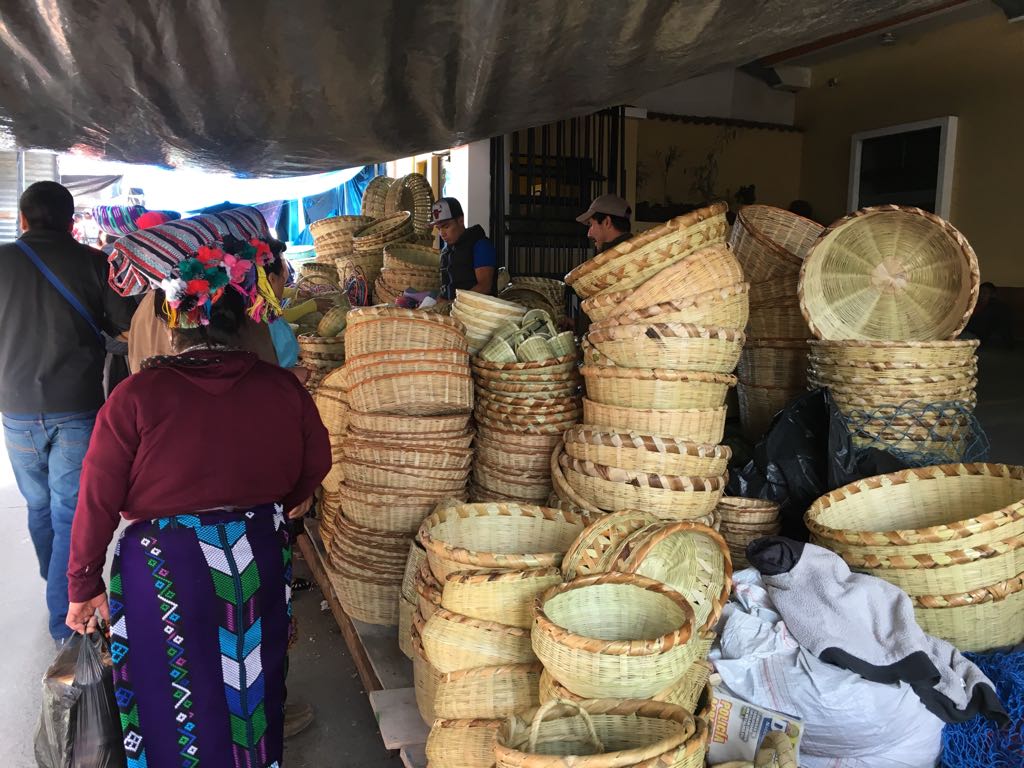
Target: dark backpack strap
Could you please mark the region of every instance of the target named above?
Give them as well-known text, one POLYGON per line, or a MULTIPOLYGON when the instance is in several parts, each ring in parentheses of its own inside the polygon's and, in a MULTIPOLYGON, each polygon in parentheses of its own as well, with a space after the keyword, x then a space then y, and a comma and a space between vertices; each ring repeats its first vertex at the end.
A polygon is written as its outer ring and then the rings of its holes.
POLYGON ((60 280, 43 262, 36 252, 28 244, 18 239, 15 243, 29 258, 41 273, 88 324, 101 345, 105 343, 103 334, 91 315, 79 301, 60 280))

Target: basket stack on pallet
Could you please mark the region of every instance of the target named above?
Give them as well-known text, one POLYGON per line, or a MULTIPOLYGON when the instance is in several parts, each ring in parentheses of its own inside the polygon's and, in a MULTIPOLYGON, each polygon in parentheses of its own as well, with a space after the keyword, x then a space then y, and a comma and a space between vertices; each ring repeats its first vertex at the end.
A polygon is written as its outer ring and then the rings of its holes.
POLYGON ((417 699, 423 718, 432 726, 425 749, 432 768, 487 768, 494 764, 494 739, 503 718, 538 706, 541 667, 531 645, 532 606, 539 595, 562 582, 559 566, 567 549, 585 528, 586 519, 570 512, 526 505, 490 503, 444 506, 424 521, 417 536, 426 553, 426 572, 417 581, 419 608, 413 618, 412 646, 417 699), (431 597, 440 588, 439 605, 431 597))
POLYGON ((353 233, 373 222, 373 218, 366 215, 342 215, 316 221, 309 225, 310 232, 313 237, 317 263, 327 264, 329 269, 336 265, 337 260, 350 258, 354 255, 353 244, 353 233))
POLYGON ((689 521, 665 521, 648 512, 632 510, 608 514, 592 523, 567 552, 562 567, 567 584, 545 595, 539 606, 533 632, 535 651, 546 667, 541 680, 541 701, 603 698, 645 698, 677 705, 706 719, 710 696, 707 684, 712 669, 706 658, 714 640, 714 628, 731 589, 732 566, 725 540, 710 527, 689 521), (617 659, 615 641, 633 640, 629 660, 617 659))
POLYGON ((803 268, 799 288, 801 307, 813 333, 819 340, 811 343, 808 375, 811 386, 827 387, 852 428, 855 445, 893 450, 914 464, 961 460, 972 438, 972 417, 977 379, 976 340, 955 340, 971 316, 978 295, 980 277, 975 253, 961 233, 941 218, 920 209, 882 206, 861 210, 832 224, 811 248, 803 268))
POLYGON ((470 426, 473 392, 463 329, 456 321, 439 315, 393 307, 371 307, 350 311, 346 339, 349 356, 342 373, 348 409, 341 470, 344 479, 338 490, 341 514, 335 517, 335 536, 331 553, 332 581, 345 611, 354 618, 373 624, 398 624, 400 593, 411 541, 420 523, 443 498, 464 499, 472 458, 473 433, 470 426))
POLYGON ((354 232, 352 238, 352 256, 336 259, 336 269, 340 284, 349 292, 350 298, 355 293, 348 288, 354 279, 360 285, 365 304, 369 304, 372 298, 372 290, 383 268, 384 250, 387 246, 412 240, 413 234, 412 215, 405 210, 375 220, 354 232))
POLYGON ((438 292, 440 288, 440 253, 432 247, 411 243, 399 243, 385 246, 383 253, 383 267, 374 284, 373 293, 376 304, 393 304, 407 290, 418 292, 438 292))
POLYGON ((477 428, 474 481, 470 488, 470 498, 475 501, 545 503, 552 491, 550 453, 565 431, 576 424, 581 414, 580 405, 577 346, 572 332, 557 333, 550 316, 544 310, 534 309, 527 312, 520 323, 505 322, 472 362, 476 391, 475 417, 477 428))
POLYGON ((800 308, 798 293, 799 276, 804 257, 823 227, 814 222, 784 210, 764 205, 752 205, 739 210, 731 236, 731 245, 750 285, 750 313, 746 343, 737 372, 741 424, 748 439, 755 441, 762 436, 775 414, 789 402, 806 391, 806 366, 808 329, 800 308))
POLYGON ((739 497, 729 497, 723 496, 720 500, 716 511, 720 522, 719 531, 729 547, 734 570, 739 570, 749 566, 746 556, 746 548, 749 543, 764 536, 777 535, 780 531, 779 504, 768 500, 739 497))
POLYGON ((833 550, 854 570, 877 576, 904 590, 913 601, 917 622, 926 633, 945 639, 963 651, 983 651, 1024 642, 1024 516, 1024 467, 993 464, 949 464, 908 470, 858 481, 824 495, 811 506, 805 517, 813 542, 833 550))
POLYGON ((710 520, 725 483, 729 450, 721 446, 726 414, 725 399, 742 345, 748 313, 747 288, 739 265, 725 244, 727 205, 719 203, 673 220, 606 251, 572 271, 565 279, 584 300, 581 306, 593 322, 582 344, 586 393, 583 408, 583 426, 566 432, 564 449, 558 446, 552 458, 553 485, 560 499, 592 513, 644 508, 666 518, 710 520))

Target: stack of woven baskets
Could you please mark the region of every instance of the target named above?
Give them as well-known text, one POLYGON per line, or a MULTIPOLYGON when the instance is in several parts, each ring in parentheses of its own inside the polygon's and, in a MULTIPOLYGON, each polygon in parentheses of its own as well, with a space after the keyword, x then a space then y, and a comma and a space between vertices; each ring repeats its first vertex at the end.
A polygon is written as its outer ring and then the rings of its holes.
POLYGON ((722 441, 726 414, 725 399, 742 345, 748 312, 747 291, 739 265, 725 244, 726 205, 717 204, 675 219, 606 251, 571 272, 565 279, 584 300, 582 306, 594 322, 583 342, 583 369, 587 391, 583 412, 584 429, 567 432, 565 451, 557 450, 552 463, 555 490, 562 500, 593 512, 643 508, 668 518, 709 519, 724 488, 729 451, 715 447, 722 441), (714 474, 693 472, 714 468, 714 474))
POLYGON ((961 233, 941 218, 916 208, 884 206, 861 210, 832 224, 811 248, 804 265, 799 286, 801 307, 814 335, 822 341, 813 342, 808 375, 810 385, 828 388, 841 411, 855 424, 855 442, 934 458, 923 463, 962 459, 969 416, 976 402, 976 341, 954 341, 971 316, 978 293, 980 277, 975 253, 961 233))
POLYGON ((750 285, 750 316, 747 330, 748 338, 738 366, 740 417, 745 435, 752 441, 760 438, 776 412, 805 391, 808 329, 799 305, 798 286, 800 271, 805 255, 824 227, 785 210, 763 205, 752 205, 739 210, 731 236, 731 245, 750 285))
POLYGON ((399 243, 385 246, 383 253, 383 267, 374 285, 373 295, 376 304, 392 304, 408 289, 418 292, 428 291, 437 293, 440 289, 440 254, 433 247, 409 243, 399 243))
POLYGON ((528 310, 524 307, 511 302, 471 291, 458 289, 452 306, 451 316, 459 320, 466 328, 470 352, 475 355, 487 344, 498 329, 509 322, 519 324, 528 310))
POLYGON ((411 212, 414 235, 419 237, 429 236, 432 230, 431 211, 434 201, 433 191, 426 177, 418 173, 412 173, 394 180, 388 187, 384 199, 384 214, 389 215, 404 211, 411 212))
MULTIPOLYGON (((560 333, 549 339, 536 334, 517 342, 529 330, 509 321, 508 327, 517 335, 507 338, 497 335, 472 362, 476 391, 475 414, 477 429, 474 481, 470 488, 470 498, 476 501, 518 501, 526 503, 545 503, 552 491, 550 454, 563 432, 576 424, 581 414, 577 367, 578 353, 572 332, 560 333)), ((530 310, 525 317, 533 315, 540 325, 554 330, 544 310, 530 310)))
POLYGON ((412 621, 412 645, 417 701, 424 719, 432 725, 425 750, 433 768, 485 768, 494 764, 494 738, 503 718, 538 706, 540 666, 532 649, 530 629, 535 598, 561 582, 560 566, 565 551, 584 529, 587 521, 574 513, 534 506, 510 504, 468 504, 441 507, 423 522, 418 537, 425 551, 427 572, 417 579, 418 607, 412 621), (433 597, 440 587, 439 604, 433 597))
POLYGON ((336 369, 326 375, 315 393, 315 400, 321 419, 328 431, 332 452, 332 468, 321 483, 322 495, 319 507, 320 527, 320 535, 327 553, 331 554, 336 533, 336 519, 341 513, 341 501, 340 490, 344 480, 343 465, 343 450, 348 424, 348 413, 347 400, 344 387, 344 369, 336 369))
POLYGON ((345 358, 344 332, 350 307, 347 298, 338 292, 333 299, 328 300, 325 295, 317 299, 317 307, 322 309, 322 315, 313 333, 301 333, 296 337, 299 348, 299 363, 311 371, 304 386, 311 392, 315 393, 326 376, 343 365, 345 358))
POLYGON ((352 280, 365 281, 365 291, 368 303, 372 290, 383 268, 384 247, 413 239, 413 230, 412 215, 405 210, 375 220, 355 231, 352 236, 352 255, 335 260, 338 276, 341 286, 348 286, 352 280))
POLYGON ((749 543, 764 536, 777 535, 781 529, 778 504, 769 500, 739 497, 723 497, 718 502, 717 515, 720 521, 719 531, 728 545, 734 569, 741 569, 749 566, 746 556, 746 548, 749 543))
POLYGON ((342 215, 319 220, 310 224, 309 228, 314 240, 314 246, 316 254, 316 262, 326 264, 333 268, 338 259, 348 259, 354 255, 353 246, 353 233, 373 222, 373 218, 366 215, 342 215))
POLYGON ((354 618, 377 624, 398 624, 399 598, 410 542, 421 521, 444 498, 464 499, 466 483, 471 468, 473 431, 470 426, 473 392, 462 326, 448 317, 393 307, 371 307, 351 311, 345 337, 350 356, 343 370, 347 415, 347 429, 342 448, 342 483, 337 490, 342 515, 336 518, 332 561, 336 569, 332 579, 344 609, 354 618))
POLYGON ((648 512, 633 510, 608 514, 592 523, 570 548, 561 566, 568 583, 542 597, 534 627, 534 647, 545 668, 541 681, 541 699, 622 698, 649 698, 682 706, 687 711, 698 712, 700 702, 707 704, 706 685, 712 668, 705 660, 714 640, 714 627, 731 589, 732 567, 726 542, 712 528, 688 521, 665 521, 648 512), (681 633, 669 646, 654 629, 670 626, 681 633), (630 660, 615 660, 615 649, 630 641, 630 660))
POLYGON ((820 497, 804 516, 814 542, 838 553, 852 569, 880 577, 903 589, 912 599, 918 624, 928 633, 945 639, 963 651, 980 651, 1022 643, 1024 633, 1024 467, 990 464, 951 464, 908 470, 855 482, 820 497))

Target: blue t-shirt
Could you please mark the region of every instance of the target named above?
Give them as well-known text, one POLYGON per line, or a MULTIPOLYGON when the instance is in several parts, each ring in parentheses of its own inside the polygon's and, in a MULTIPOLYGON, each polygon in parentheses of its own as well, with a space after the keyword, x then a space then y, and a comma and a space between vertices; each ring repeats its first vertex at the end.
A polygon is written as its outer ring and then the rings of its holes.
POLYGON ((296 366, 298 362, 299 348, 296 338, 290 326, 283 318, 279 317, 269 324, 269 329, 279 365, 284 368, 291 368, 296 366))
POLYGON ((473 265, 474 269, 496 266, 496 251, 492 242, 488 239, 484 238, 477 241, 473 247, 473 265))

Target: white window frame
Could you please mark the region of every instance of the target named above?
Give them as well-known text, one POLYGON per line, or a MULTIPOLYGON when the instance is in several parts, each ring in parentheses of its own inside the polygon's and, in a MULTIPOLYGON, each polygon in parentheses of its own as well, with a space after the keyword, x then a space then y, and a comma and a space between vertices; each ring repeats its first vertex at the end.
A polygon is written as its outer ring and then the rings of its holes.
POLYGON ((940 128, 938 168, 936 184, 935 214, 949 220, 953 185, 958 120, 957 116, 945 116, 927 120, 896 125, 874 130, 855 133, 851 137, 851 153, 847 208, 849 213, 859 208, 860 177, 863 142, 868 139, 938 127, 940 128))

